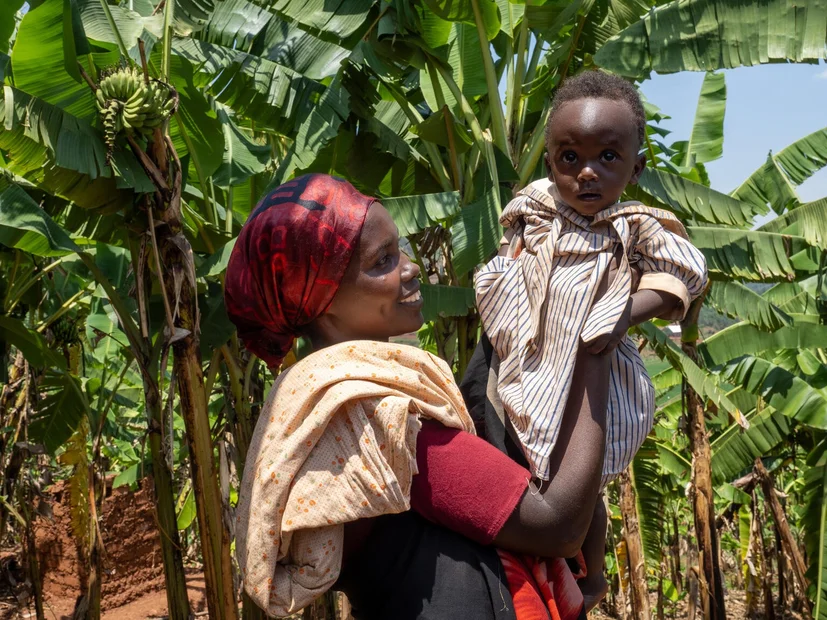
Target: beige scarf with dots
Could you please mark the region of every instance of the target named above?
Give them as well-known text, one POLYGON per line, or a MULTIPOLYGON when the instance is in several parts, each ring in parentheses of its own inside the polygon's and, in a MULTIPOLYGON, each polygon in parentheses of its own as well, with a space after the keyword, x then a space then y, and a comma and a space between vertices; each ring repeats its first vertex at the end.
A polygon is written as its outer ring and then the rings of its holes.
POLYGON ((408 510, 412 476, 416 474, 416 440, 422 416, 473 433, 474 427, 448 365, 437 357, 413 347, 379 342, 353 341, 320 350, 290 368, 278 378, 264 406, 249 449, 236 512, 237 555, 246 592, 270 615, 283 616, 300 610, 333 585, 340 573, 344 523, 408 510))

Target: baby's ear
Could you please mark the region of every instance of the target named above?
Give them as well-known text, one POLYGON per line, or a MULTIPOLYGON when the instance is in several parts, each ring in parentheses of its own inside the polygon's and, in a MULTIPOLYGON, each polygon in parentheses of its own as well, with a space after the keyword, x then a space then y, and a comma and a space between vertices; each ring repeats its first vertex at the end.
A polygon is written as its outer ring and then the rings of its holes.
POLYGON ((544 154, 544 161, 548 177, 554 183, 552 168, 550 158, 547 150, 544 154))
POLYGON ((646 157, 644 153, 639 154, 632 173, 629 183, 634 185, 638 183, 639 178, 643 171, 646 165, 646 157))

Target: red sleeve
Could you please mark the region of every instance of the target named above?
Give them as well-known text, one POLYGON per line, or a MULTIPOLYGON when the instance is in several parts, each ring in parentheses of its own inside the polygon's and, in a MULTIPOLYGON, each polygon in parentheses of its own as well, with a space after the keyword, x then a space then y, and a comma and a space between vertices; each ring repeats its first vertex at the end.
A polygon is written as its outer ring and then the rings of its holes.
POLYGON ((430 421, 424 420, 417 441, 417 462, 419 473, 413 477, 411 492, 411 508, 425 518, 483 544, 491 543, 514 510, 528 487, 530 473, 496 448, 477 436, 430 421))

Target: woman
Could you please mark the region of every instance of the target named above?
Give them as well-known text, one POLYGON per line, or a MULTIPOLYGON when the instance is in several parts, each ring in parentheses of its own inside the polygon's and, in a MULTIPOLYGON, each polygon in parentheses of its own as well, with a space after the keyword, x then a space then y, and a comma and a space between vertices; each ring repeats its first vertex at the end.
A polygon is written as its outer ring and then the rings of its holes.
POLYGON ((315 352, 278 377, 262 412, 248 454, 237 510, 237 551, 247 593, 270 615, 293 613, 333 586, 347 592, 356 618, 513 619, 558 616, 564 619, 583 616, 583 605, 570 570, 563 560, 541 565, 504 551, 563 558, 576 555, 586 534, 581 515, 592 514, 600 479, 605 431, 606 359, 581 354, 578 358, 578 382, 572 388, 549 484, 539 489, 531 485, 527 471, 473 434, 473 426, 447 364, 416 348, 388 344, 390 338, 417 330, 422 324, 419 268, 400 252, 397 228, 384 208, 343 181, 324 175, 308 175, 279 187, 263 199, 244 226, 232 254, 225 283, 227 310, 247 348, 277 370, 297 335, 309 337, 315 352))

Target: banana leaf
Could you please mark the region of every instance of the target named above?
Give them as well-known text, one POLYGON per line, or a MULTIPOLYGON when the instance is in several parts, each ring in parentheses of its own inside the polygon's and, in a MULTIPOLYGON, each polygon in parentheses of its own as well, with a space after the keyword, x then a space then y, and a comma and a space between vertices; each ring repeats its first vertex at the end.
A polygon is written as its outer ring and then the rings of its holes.
POLYGON ((633 78, 646 78, 653 71, 664 74, 682 71, 704 71, 749 66, 771 62, 814 62, 825 57, 825 34, 827 30, 827 7, 820 1, 804 2, 794 7, 784 0, 735 3, 730 0, 675 0, 652 11, 605 43, 595 55, 595 64, 617 74, 633 78))
POLYGON ((342 41, 347 39, 358 31, 364 31, 374 0, 276 0, 270 4, 273 10, 286 16, 291 19, 284 21, 294 21, 311 30, 319 32, 322 36, 342 41))
POLYGON ((766 162, 732 193, 733 197, 755 204, 768 204, 778 215, 788 208, 794 208, 800 204, 800 199, 794 189, 827 164, 827 127, 803 137, 780 151, 777 155, 769 154, 766 162))
POLYGON ((52 220, 49 216, 23 189, 14 184, 10 184, 0 178, 0 244, 16 248, 37 256, 63 256, 80 251, 66 232, 52 220))
POLYGON ((513 38, 515 29, 525 13, 527 7, 523 4, 517 3, 513 3, 509 0, 495 0, 499 10, 500 19, 501 23, 500 28, 507 36, 513 38))
POLYGON ((254 120, 258 127, 265 128, 288 134, 309 114, 317 99, 325 89, 321 84, 273 61, 220 45, 189 38, 184 39, 176 38, 173 43, 173 52, 187 59, 200 71, 195 77, 196 84, 209 92, 221 102, 234 110, 237 114, 254 120))
POLYGON ((203 29, 216 9, 216 5, 220 6, 223 0, 175 0, 173 16, 173 28, 178 35, 188 35, 196 31, 203 29))
POLYGON ((724 329, 709 337, 697 347, 708 366, 718 366, 745 355, 759 355, 765 352, 784 349, 797 350, 827 348, 827 326, 816 324, 803 323, 786 326, 774 332, 766 332, 749 323, 739 323, 724 329))
POLYGON ((321 79, 336 74, 342 62, 349 54, 349 50, 337 44, 315 36, 294 21, 274 15, 257 37, 248 51, 252 54, 289 68, 311 79, 321 79))
POLYGON ((20 320, 6 316, 0 316, 0 341, 6 345, 13 345, 21 352, 30 365, 36 368, 45 368, 66 369, 65 359, 57 352, 49 348, 45 338, 35 331, 30 329, 20 320))
POLYGON ((495 193, 499 189, 493 188, 488 191, 479 199, 473 203, 461 209, 460 216, 451 228, 453 251, 454 249, 453 263, 456 273, 461 277, 469 273, 478 265, 488 260, 495 253, 499 240, 502 235, 499 219, 500 214, 497 197, 495 193))
POLYGON ((483 27, 490 42, 500 30, 501 22, 497 4, 491 0, 424 0, 424 4, 441 19, 453 22, 464 22, 470 24, 475 24, 475 16, 472 4, 477 1, 483 27))
POLYGON ((794 279, 797 274, 792 258, 810 247, 803 237, 760 231, 739 230, 730 228, 692 226, 687 229, 693 244, 704 253, 707 260, 709 273, 714 278, 729 279, 733 278, 759 282, 768 282, 794 279))
POLYGON ((670 362, 675 369, 682 373, 691 387, 700 395, 702 399, 712 401, 718 408, 723 410, 732 416, 735 421, 743 422, 743 417, 739 408, 728 396, 725 391, 719 384, 718 377, 702 369, 671 340, 665 333, 650 322, 644 322, 636 328, 646 339, 658 355, 670 362))
POLYGON ((460 197, 458 192, 444 192, 446 193, 427 194, 389 198, 382 199, 382 205, 386 208, 397 225, 400 237, 405 237, 420 232, 428 227, 444 223, 458 213, 460 209, 460 197))
POLYGON ((719 312, 731 318, 744 320, 764 331, 774 331, 792 323, 792 319, 789 315, 760 295, 738 281, 714 281, 706 296, 705 301, 719 312))
POLYGON ((816 311, 816 302, 815 298, 802 288, 801 284, 797 282, 782 282, 772 286, 772 287, 763 293, 762 297, 784 311, 790 313, 796 313, 801 314, 816 311))
POLYGON ((754 411, 747 415, 750 425, 747 430, 733 424, 711 442, 713 484, 718 485, 735 479, 751 469, 756 458, 767 456, 780 445, 787 442, 795 422, 787 416, 771 407, 766 407, 760 411, 754 411))
MULTIPOLYGON (((196 34, 194 38, 201 41, 215 44, 232 49, 240 50, 249 50, 256 36, 261 32, 274 16, 266 4, 256 4, 247 0, 222 0, 216 7, 203 29, 196 34)), ((189 37, 176 37, 177 40, 189 37)))
POLYGON ((661 480, 661 470, 659 462, 659 455, 654 442, 651 438, 647 438, 636 455, 631 465, 632 475, 636 499, 639 524, 645 559, 650 568, 660 566, 663 544, 662 540, 665 502, 661 480))
POLYGON ((231 110, 220 104, 216 104, 217 115, 224 134, 224 151, 221 165, 213 175, 213 182, 220 186, 239 185, 255 174, 263 171, 270 160, 271 151, 269 146, 256 143, 243 132, 230 116, 231 110))
POLYGON ((0 133, 0 147, 4 154, 5 161, 0 160, 1 167, 52 194, 65 198, 86 209, 116 210, 132 202, 132 192, 118 189, 126 185, 127 171, 132 180, 140 179, 144 184, 149 182, 131 153, 117 152, 114 159, 118 168, 125 176, 116 180, 105 163, 106 153, 101 136, 87 123, 70 115, 61 109, 6 85, 3 89, 4 105, 0 105, 0 122, 5 130, 0 133))
POLYGON ((653 168, 645 168, 637 186, 629 186, 625 192, 630 198, 639 200, 650 206, 663 208, 673 211, 680 217, 716 225, 747 227, 756 216, 765 214, 768 208, 740 201, 676 174, 653 168))
POLYGON ((153 31, 160 37, 164 14, 160 12, 152 17, 151 12, 145 17, 137 11, 130 10, 127 6, 108 4, 106 12, 99 0, 69 0, 77 8, 85 35, 90 41, 109 44, 113 48, 117 47, 120 39, 127 48, 132 59, 137 62, 141 61, 137 45, 137 40, 142 37, 149 46, 149 51, 156 36, 146 36, 146 31, 153 31), (117 37, 109 19, 110 15, 117 29, 117 37))
MULTIPOLYGON (((473 25, 462 23, 454 23, 448 41, 448 53, 447 62, 451 70, 453 78, 465 98, 471 101, 486 94, 487 88, 478 32, 473 25)), ((438 88, 442 99, 458 118, 462 118, 459 104, 443 79, 438 76, 436 86, 432 80, 432 74, 426 70, 421 70, 420 75, 422 94, 431 110, 440 111, 441 107, 437 93, 438 88)), ((460 121, 455 118, 454 122, 461 125, 460 121)))
POLYGON ((89 406, 79 380, 67 372, 50 370, 46 374, 39 386, 39 390, 46 395, 40 401, 31 419, 28 431, 30 441, 44 445, 48 453, 52 455, 71 437, 83 417, 88 416, 89 406))
POLYGON ((724 119, 726 107, 726 91, 725 74, 710 72, 705 75, 700 94, 693 126, 686 152, 687 159, 683 162, 683 166, 691 166, 695 163, 706 163, 720 158, 723 154, 724 128, 724 119))
POLYGON ((9 44, 11 37, 15 30, 17 24, 16 15, 18 11, 23 5, 26 0, 8 0, 0 5, 0 53, 5 54, 9 51, 9 44))
POLYGON ((825 441, 821 440, 807 457, 807 463, 810 467, 804 472, 804 493, 805 503, 802 520, 805 544, 809 565, 806 575, 811 584, 807 594, 813 603, 812 616, 815 620, 824 620, 827 616, 827 451, 825 451, 825 441))
POLYGON ((72 18, 72 5, 70 0, 47 0, 39 6, 27 12, 20 24, 11 57, 15 75, 15 88, 62 109, 78 119, 88 122, 92 121, 97 113, 93 95, 87 84, 82 80, 77 68, 77 56, 88 54, 88 49, 76 50, 78 42, 86 43, 85 34, 72 31, 78 24, 72 18))
POLYGON ((179 157, 183 158, 189 153, 196 174, 206 179, 221 165, 224 141, 220 122, 203 93, 194 82, 194 67, 189 61, 179 55, 172 55, 170 59, 170 80, 177 90, 179 97, 179 106, 175 117, 170 120, 169 133, 179 157))
POLYGON ((469 310, 475 307, 475 296, 473 288, 426 284, 422 283, 421 290, 424 302, 422 313, 425 321, 432 321, 439 317, 447 317, 466 316, 469 310))
POLYGON ((827 250, 827 197, 822 199, 802 205, 768 222, 759 228, 758 230, 773 233, 789 233, 801 236, 809 243, 823 250, 827 250))
POLYGON ((340 126, 349 114, 349 95, 347 91, 341 84, 341 74, 338 74, 322 96, 318 104, 299 127, 296 138, 287 155, 283 160, 274 179, 270 184, 270 188, 275 187, 292 177, 296 171, 308 168, 313 164, 317 154, 321 149, 336 138, 340 126))
POLYGON ((809 427, 820 429, 827 429, 827 400, 823 393, 785 369, 771 362, 751 356, 746 356, 727 365, 721 373, 721 378, 733 385, 739 386, 761 398, 777 411, 809 427))

